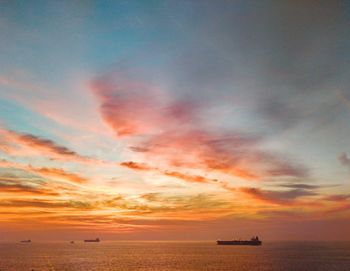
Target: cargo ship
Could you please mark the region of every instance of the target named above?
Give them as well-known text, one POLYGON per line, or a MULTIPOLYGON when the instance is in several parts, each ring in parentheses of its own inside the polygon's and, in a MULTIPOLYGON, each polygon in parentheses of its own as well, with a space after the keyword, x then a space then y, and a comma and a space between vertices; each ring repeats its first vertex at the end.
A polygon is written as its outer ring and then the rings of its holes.
POLYGON ((100 242, 100 239, 98 238, 94 239, 89 239, 83 241, 85 242, 100 242))
POLYGON ((19 242, 23 243, 31 243, 31 242, 30 238, 29 240, 23 240, 19 242))
POLYGON ((261 246, 263 241, 259 240, 258 236, 255 237, 253 237, 249 240, 217 240, 217 245, 244 245, 257 246, 261 246))

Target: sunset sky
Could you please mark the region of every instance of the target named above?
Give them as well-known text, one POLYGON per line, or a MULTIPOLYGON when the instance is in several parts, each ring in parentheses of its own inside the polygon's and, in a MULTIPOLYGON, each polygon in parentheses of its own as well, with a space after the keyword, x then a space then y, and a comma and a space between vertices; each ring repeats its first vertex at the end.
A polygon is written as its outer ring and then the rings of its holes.
POLYGON ((189 1, 0 1, 0 242, 29 238, 39 240, 64 240, 100 237, 104 239, 191 239, 244 238, 258 234, 265 240, 317 240, 350 239, 350 5, 343 1, 189 1))

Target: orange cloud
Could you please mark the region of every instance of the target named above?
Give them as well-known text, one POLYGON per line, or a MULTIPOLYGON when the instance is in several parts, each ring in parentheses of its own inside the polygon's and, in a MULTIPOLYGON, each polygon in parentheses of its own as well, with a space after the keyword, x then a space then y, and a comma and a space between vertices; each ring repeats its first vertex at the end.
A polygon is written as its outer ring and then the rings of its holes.
POLYGON ((131 161, 127 161, 129 162, 123 162, 119 165, 135 170, 146 171, 154 171, 161 174, 166 176, 178 178, 192 183, 213 183, 217 182, 217 180, 204 177, 205 176, 195 175, 185 174, 180 172, 174 171, 162 170, 158 168, 152 167, 144 163, 139 163, 131 161))
POLYGON ((29 169, 33 172, 37 173, 46 177, 55 177, 62 178, 71 182, 74 183, 82 184, 88 182, 88 179, 76 174, 67 172, 62 169, 58 168, 35 168, 31 166, 29 166, 29 169))
POLYGON ((43 138, 35 135, 22 133, 18 132, 12 130, 0 129, 0 140, 2 136, 2 140, 0 143, 0 150, 1 150, 10 155, 23 156, 35 154, 39 153, 51 159, 55 159, 67 161, 72 161, 82 163, 106 165, 108 164, 108 162, 90 157, 82 155, 68 148, 57 143, 52 140, 43 138))
POLYGON ((121 166, 136 170, 152 170, 157 169, 152 167, 151 167, 143 163, 138 163, 131 161, 126 161, 128 162, 124 162, 120 163, 121 166))
POLYGON ((20 195, 28 195, 35 196, 33 195, 52 196, 57 196, 60 194, 59 193, 43 187, 42 186, 38 187, 23 184, 19 183, 15 183, 11 180, 3 178, 0 178, 0 188, 3 195, 10 193, 13 194, 14 192, 17 196, 20 195))
POLYGON ((196 183, 214 183, 218 181, 215 179, 211 179, 198 175, 194 175, 184 174, 179 172, 169 171, 165 171, 162 173, 167 176, 179 178, 189 182, 196 183))
POLYGON ((44 167, 40 168, 34 167, 30 165, 25 165, 18 163, 10 162, 6 160, 0 160, 0 167, 11 168, 15 168, 20 169, 34 173, 44 177, 53 177, 65 180, 66 181, 79 184, 87 183, 88 179, 77 174, 68 172, 60 168, 50 168, 44 167))

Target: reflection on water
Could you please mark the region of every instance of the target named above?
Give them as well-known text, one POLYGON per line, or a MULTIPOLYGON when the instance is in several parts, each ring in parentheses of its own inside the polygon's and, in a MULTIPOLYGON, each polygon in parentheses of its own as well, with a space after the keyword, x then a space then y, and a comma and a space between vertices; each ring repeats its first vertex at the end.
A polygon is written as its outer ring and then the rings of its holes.
POLYGON ((33 243, 29 244, 13 243, 0 244, 0 271, 7 271, 50 271, 54 270, 65 271, 95 271, 126 270, 216 270, 264 271, 270 270, 313 271, 322 270, 326 271, 339 270, 350 271, 350 243, 304 242, 265 243, 262 247, 218 246, 213 242, 104 242, 98 243, 86 243, 78 242, 74 244, 66 243, 33 243))

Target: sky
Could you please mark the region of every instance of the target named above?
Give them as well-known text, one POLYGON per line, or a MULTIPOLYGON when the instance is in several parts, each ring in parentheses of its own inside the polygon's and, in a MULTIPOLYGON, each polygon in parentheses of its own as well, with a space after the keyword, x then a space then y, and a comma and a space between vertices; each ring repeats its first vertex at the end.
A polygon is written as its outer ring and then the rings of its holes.
POLYGON ((36 240, 64 240, 90 238, 125 240, 208 240, 242 238, 258 235, 264 240, 350 240, 350 5, 345 1, 165 1, 5 1, 0 1, 0 241, 16 241, 30 238, 36 240))

